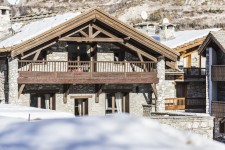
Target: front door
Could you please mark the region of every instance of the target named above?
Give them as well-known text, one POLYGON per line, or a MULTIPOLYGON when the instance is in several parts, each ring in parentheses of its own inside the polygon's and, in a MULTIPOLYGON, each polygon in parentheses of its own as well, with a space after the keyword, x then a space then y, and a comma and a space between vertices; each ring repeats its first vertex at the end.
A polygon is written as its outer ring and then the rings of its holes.
POLYGON ((75 99, 75 116, 83 116, 88 115, 88 99, 75 99))

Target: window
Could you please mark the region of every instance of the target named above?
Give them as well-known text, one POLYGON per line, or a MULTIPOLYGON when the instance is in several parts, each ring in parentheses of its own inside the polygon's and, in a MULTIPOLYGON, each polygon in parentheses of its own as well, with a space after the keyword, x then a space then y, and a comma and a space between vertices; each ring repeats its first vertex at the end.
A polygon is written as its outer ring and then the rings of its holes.
POLYGON ((44 109, 48 109, 55 110, 56 108, 55 98, 55 94, 31 94, 30 99, 30 105, 31 107, 35 107, 44 109))
POLYGON ((112 93, 106 94, 106 108, 105 112, 106 114, 119 113, 125 112, 129 113, 129 101, 128 96, 130 94, 120 93, 122 92, 118 92, 116 93, 112 93))
POLYGON ((124 61, 125 57, 125 52, 114 52, 114 61, 124 61))
POLYGON ((88 115, 88 99, 75 99, 75 116, 81 116, 88 115))
POLYGON ((2 15, 6 15, 6 10, 3 9, 2 11, 2 15))

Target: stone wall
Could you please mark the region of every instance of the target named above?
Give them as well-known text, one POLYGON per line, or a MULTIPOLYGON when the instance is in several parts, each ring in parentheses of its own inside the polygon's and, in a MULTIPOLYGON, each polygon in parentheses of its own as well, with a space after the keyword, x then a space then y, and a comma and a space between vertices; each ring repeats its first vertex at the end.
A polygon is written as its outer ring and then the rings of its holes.
POLYGON ((156 120, 162 124, 171 126, 172 127, 183 131, 195 133, 200 135, 206 138, 213 139, 213 133, 214 121, 213 123, 214 118, 210 116, 152 116, 149 118, 156 120))
POLYGON ((103 91, 99 97, 99 101, 100 102, 96 103, 95 98, 95 85, 76 85, 70 86, 68 98, 67 96, 67 103, 63 103, 63 85, 33 85, 25 86, 24 93, 20 96, 19 103, 17 104, 28 106, 30 106, 30 96, 29 91, 36 91, 36 90, 41 92, 46 91, 46 95, 48 90, 53 91, 51 90, 57 91, 56 94, 56 110, 68 112, 74 114, 74 99, 71 98, 71 96, 92 96, 92 98, 89 98, 88 101, 89 110, 89 115, 105 115, 106 99, 106 94, 104 91, 109 89, 111 90, 122 89, 126 91, 130 91, 129 96, 129 104, 130 114, 136 115, 139 116, 143 116, 143 106, 141 105, 147 105, 151 100, 151 88, 149 84, 144 84, 126 85, 120 84, 122 85, 105 85, 102 87, 103 91))
POLYGON ((158 57, 157 70, 157 77, 159 78, 159 82, 156 86, 157 92, 157 97, 158 95, 156 102, 156 112, 161 112, 165 111, 165 99, 164 101, 165 97, 165 59, 164 57, 160 57, 159 59, 158 57))
POLYGON ((189 82, 187 85, 187 97, 190 98, 205 98, 206 94, 206 86, 205 82, 189 82))
POLYGON ((194 52, 191 54, 191 66, 194 67, 199 67, 199 58, 198 51, 194 52))
POLYGON ((164 91, 165 98, 175 98, 176 96, 176 84, 174 80, 175 80, 174 77, 175 76, 166 76, 166 80, 164 81, 165 85, 165 93, 164 91))
POLYGON ((9 95, 8 100, 10 104, 18 104, 18 81, 17 83, 18 75, 18 59, 16 58, 11 58, 10 60, 9 58, 8 65, 8 75, 9 91, 9 95))

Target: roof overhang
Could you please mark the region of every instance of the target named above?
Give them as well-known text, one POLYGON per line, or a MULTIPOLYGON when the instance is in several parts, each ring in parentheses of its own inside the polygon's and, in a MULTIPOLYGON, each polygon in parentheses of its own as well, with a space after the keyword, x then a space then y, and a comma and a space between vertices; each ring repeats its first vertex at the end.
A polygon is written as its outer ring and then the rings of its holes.
POLYGON ((199 55, 203 55, 205 53, 206 49, 211 42, 214 42, 225 54, 225 49, 213 34, 210 32, 207 36, 203 43, 202 44, 198 49, 198 51, 199 55))

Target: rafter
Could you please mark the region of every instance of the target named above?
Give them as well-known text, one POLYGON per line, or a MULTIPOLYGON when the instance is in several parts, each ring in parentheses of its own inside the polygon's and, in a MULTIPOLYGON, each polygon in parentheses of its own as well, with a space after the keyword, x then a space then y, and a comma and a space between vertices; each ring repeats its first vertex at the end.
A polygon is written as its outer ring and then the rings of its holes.
POLYGON ((81 30, 80 32, 84 37, 88 37, 88 36, 85 32, 81 30))
POLYGON ((92 38, 94 38, 100 34, 102 32, 100 31, 96 31, 92 36, 92 38))

